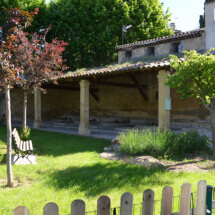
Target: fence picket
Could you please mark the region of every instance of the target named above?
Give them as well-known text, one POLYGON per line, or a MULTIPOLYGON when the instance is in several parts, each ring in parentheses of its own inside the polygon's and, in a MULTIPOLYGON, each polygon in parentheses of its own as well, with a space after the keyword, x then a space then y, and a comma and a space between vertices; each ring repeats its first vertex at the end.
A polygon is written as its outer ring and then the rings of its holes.
POLYGON ((43 215, 58 215, 59 214, 59 210, 58 205, 52 202, 51 202, 47 204, 46 204, 43 209, 43 215))
POLYGON ((181 192, 180 205, 180 210, 179 214, 182 215, 190 215, 190 210, 191 194, 191 185, 188 183, 184 183, 181 188, 181 192))
POLYGON ((205 214, 206 208, 206 196, 207 188, 207 184, 205 180, 200 180, 202 181, 199 181, 198 185, 197 196, 197 200, 196 207, 194 213, 194 215, 200 215, 205 214))
POLYGON ((163 190, 162 195, 161 210, 161 215, 171 215, 172 213, 172 206, 173 192, 173 188, 170 186, 166 186, 163 190))
POLYGON ((154 191, 150 189, 148 189, 144 191, 143 198, 143 204, 142 215, 153 215, 153 211, 154 195, 154 191))
POLYGON ((121 197, 121 206, 120 215, 132 215, 133 199, 133 195, 131 193, 128 192, 124 193, 121 197))
POLYGON ((111 202, 109 197, 107 196, 103 196, 99 197, 99 198, 97 202, 97 215, 110 215, 110 206, 111 202))
POLYGON ((82 200, 78 199, 78 200, 73 201, 71 205, 71 215, 85 215, 85 202, 82 200))
POLYGON ((23 206, 21 206, 17 207, 13 212, 13 215, 29 215, 29 211, 27 207, 23 206))

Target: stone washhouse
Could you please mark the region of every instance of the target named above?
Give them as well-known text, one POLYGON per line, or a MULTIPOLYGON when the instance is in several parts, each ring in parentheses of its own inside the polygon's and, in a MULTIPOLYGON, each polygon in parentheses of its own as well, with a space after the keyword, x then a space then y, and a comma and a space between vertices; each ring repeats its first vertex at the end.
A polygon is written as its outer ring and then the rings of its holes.
MULTIPOLYGON (((192 31, 184 32, 176 30, 174 35, 117 46, 118 56, 118 64, 98 69, 82 70, 66 74, 58 78, 58 85, 50 84, 43 84, 48 93, 44 94, 38 91, 28 97, 28 120, 31 121, 34 128, 40 128, 44 125, 52 127, 52 123, 57 121, 66 122, 76 125, 79 135, 90 135, 92 126, 102 124, 113 124, 115 123, 132 127, 151 126, 158 126, 162 129, 190 129, 188 128, 210 129, 210 121, 209 112, 200 104, 198 99, 191 98, 182 100, 180 95, 176 93, 176 89, 172 89, 164 85, 165 79, 165 75, 168 75, 170 70, 170 61, 166 57, 170 54, 179 54, 186 50, 195 50, 203 52, 211 48, 215 47, 215 0, 205 2, 205 9, 206 27, 192 31)), ((12 112, 12 118, 14 122, 21 122, 23 109, 23 92, 19 89, 15 88, 11 90, 12 112)), ((0 121, 4 121, 5 112, 4 97, 3 92, 0 92, 0 121)))

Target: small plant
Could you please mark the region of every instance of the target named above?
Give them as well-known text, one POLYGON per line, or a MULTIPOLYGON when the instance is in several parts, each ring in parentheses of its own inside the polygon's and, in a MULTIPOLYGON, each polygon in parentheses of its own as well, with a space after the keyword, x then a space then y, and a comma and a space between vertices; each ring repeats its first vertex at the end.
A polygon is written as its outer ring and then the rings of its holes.
POLYGON ((197 131, 183 132, 179 134, 176 134, 170 131, 161 131, 160 129, 152 128, 154 129, 140 130, 136 129, 132 130, 128 130, 119 134, 118 139, 121 145, 120 149, 122 153, 132 155, 150 155, 156 157, 161 157, 165 159, 176 156, 183 157, 187 154, 211 154, 212 150, 211 145, 211 141, 206 135, 200 136, 197 131))
POLYGON ((21 139, 24 141, 29 140, 30 134, 31 131, 29 127, 27 126, 26 128, 22 128, 21 135, 21 139))

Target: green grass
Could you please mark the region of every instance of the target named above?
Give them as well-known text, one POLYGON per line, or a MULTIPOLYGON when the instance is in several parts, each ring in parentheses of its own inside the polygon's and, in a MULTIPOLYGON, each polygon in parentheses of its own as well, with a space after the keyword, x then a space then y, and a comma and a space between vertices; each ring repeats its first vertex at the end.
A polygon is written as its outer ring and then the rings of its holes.
POLYGON ((42 215, 43 207, 49 202, 55 202, 59 205, 60 214, 65 215, 70 213, 71 203, 76 199, 83 199, 86 203, 86 211, 96 210, 96 203, 99 196, 104 195, 108 195, 111 199, 111 206, 116 207, 120 205, 120 196, 125 192, 131 192, 134 196, 134 203, 140 203, 142 200, 142 194, 144 190, 150 188, 155 191, 155 199, 160 199, 162 190, 165 186, 170 185, 174 187, 174 195, 179 195, 181 185, 185 182, 191 183, 195 192, 196 190, 198 181, 202 179, 206 179, 208 184, 215 185, 215 172, 205 173, 175 173, 167 172, 163 169, 148 169, 136 165, 132 165, 117 161, 112 161, 101 159, 99 155, 110 142, 105 140, 41 131, 32 130, 31 136, 34 146, 37 159, 37 165, 17 166, 13 165, 13 175, 15 188, 8 188, 6 185, 6 166, 5 162, 6 144, 6 127, 0 126, 0 156, 1 161, 0 168, 0 214, 5 215, 12 214, 12 211, 18 206, 23 205, 29 208, 31 215, 42 215))

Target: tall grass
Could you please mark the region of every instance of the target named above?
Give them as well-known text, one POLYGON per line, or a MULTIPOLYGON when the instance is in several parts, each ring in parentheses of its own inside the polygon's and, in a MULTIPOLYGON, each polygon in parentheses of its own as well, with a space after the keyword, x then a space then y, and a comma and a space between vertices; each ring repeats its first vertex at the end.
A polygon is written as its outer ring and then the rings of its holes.
POLYGON ((161 131, 160 129, 152 128, 154 129, 138 130, 139 129, 128 130, 125 132, 121 132, 118 138, 121 146, 120 150, 125 154, 136 155, 149 155, 157 157, 160 156, 164 157, 167 156, 175 156, 173 155, 181 156, 185 154, 195 154, 193 153, 201 154, 205 153, 206 154, 210 154, 212 150, 210 145, 211 141, 205 136, 200 136, 197 131, 193 131, 185 132, 178 134, 176 134, 170 131, 161 131))

